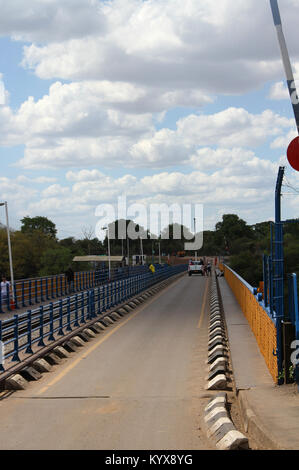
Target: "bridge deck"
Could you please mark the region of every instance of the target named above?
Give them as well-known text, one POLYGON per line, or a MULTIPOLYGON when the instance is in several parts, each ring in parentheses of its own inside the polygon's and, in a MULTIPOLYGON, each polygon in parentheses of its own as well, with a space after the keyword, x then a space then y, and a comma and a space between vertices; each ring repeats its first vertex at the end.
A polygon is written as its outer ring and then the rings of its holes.
POLYGON ((1 418, 0 449, 162 449, 210 449, 211 445, 206 439, 203 427, 203 410, 208 401, 204 390, 206 370, 208 318, 205 314, 208 307, 207 291, 209 279, 199 277, 183 278, 104 332, 38 382, 32 383, 26 391, 18 392, 0 402, 1 418))

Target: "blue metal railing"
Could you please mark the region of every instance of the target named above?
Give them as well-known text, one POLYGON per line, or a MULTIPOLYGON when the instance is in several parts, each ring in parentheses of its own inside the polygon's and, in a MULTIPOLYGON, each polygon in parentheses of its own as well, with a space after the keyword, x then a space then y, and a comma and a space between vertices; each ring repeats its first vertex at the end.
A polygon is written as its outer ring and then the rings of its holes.
MULTIPOLYGON (((109 274, 108 269, 101 269, 101 270, 85 272, 78 272, 74 273, 74 280, 70 286, 64 274, 34 279, 27 279, 16 281, 14 285, 14 297, 12 294, 11 288, 7 285, 4 292, 0 291, 0 313, 21 308, 31 307, 32 305, 55 299, 66 295, 95 287, 109 281, 109 274)), ((118 280, 133 276, 137 274, 143 273, 148 270, 147 266, 138 266, 134 267, 112 268, 111 275, 112 280, 118 280)))
MULTIPOLYGON (((107 311, 154 285, 168 278, 187 270, 188 266, 180 265, 178 266, 170 266, 158 267, 154 274, 148 271, 145 273, 107 283, 73 295, 33 310, 29 310, 25 313, 17 315, 12 319, 0 321, 0 341, 4 346, 4 354, 3 363, 9 361, 12 365, 18 362, 32 354, 34 350, 45 347, 93 319, 103 315, 107 311)), ((4 366, 0 364, 0 371, 4 371, 4 366)))
POLYGON ((299 338, 299 317, 298 296, 298 292, 297 275, 294 273, 288 275, 288 288, 289 310, 289 317, 291 322, 295 328, 295 340, 292 349, 295 349, 294 357, 292 357, 292 360, 295 372, 294 377, 297 384, 299 387, 299 362, 298 358, 299 338))

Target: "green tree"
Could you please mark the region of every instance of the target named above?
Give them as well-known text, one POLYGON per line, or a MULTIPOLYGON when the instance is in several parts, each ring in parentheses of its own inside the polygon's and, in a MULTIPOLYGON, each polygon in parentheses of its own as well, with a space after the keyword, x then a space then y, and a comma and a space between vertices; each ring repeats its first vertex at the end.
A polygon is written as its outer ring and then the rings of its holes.
POLYGON ((67 248, 62 247, 58 245, 58 246, 51 248, 46 249, 43 254, 41 258, 41 266, 39 271, 39 275, 42 276, 53 275, 65 272, 69 265, 71 264, 73 257, 71 250, 67 248))
POLYGON ((21 220, 22 224, 21 229, 22 233, 32 233, 36 231, 38 231, 45 235, 49 236, 51 238, 56 239, 57 229, 56 230, 56 225, 46 217, 40 216, 34 217, 32 218, 28 216, 26 217, 25 217, 21 220))

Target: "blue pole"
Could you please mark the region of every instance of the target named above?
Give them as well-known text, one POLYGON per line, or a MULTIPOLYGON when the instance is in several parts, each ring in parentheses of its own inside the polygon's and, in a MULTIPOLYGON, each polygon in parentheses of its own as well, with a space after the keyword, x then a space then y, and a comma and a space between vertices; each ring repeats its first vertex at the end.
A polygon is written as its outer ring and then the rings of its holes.
POLYGON ((18 319, 18 315, 15 315, 14 318, 14 354, 12 360, 12 362, 20 362, 19 354, 19 336, 18 319))
POLYGON ((54 332, 54 310, 52 301, 50 304, 50 334, 48 340, 49 341, 55 341, 54 332))
POLYGON ((32 345, 32 314, 30 309, 27 313, 27 343, 28 345, 26 350, 26 354, 33 354, 32 345))
POLYGON ((40 316, 39 314, 40 320, 40 339, 38 345, 38 346, 43 347, 45 346, 43 339, 44 339, 44 325, 43 310, 43 306, 40 306, 40 316))

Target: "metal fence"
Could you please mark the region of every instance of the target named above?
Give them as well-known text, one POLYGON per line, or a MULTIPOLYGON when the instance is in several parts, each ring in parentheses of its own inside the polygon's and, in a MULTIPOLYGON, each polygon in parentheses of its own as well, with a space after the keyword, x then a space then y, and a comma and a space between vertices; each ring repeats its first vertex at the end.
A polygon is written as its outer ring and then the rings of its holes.
MULTIPOLYGON (((100 270, 74 273, 74 282, 69 286, 66 276, 63 274, 53 276, 22 280, 14 282, 14 300, 11 290, 7 284, 5 293, 0 290, 0 313, 16 309, 23 308, 47 301, 76 292, 92 288, 109 281, 109 273, 108 269, 102 269, 100 270)), ((111 280, 118 280, 133 276, 148 271, 147 266, 137 266, 135 267, 128 267, 116 268, 111 270, 111 280)))
POLYGON ((27 356, 33 354, 34 349, 43 348, 93 319, 103 315, 107 311, 124 302, 155 284, 187 270, 187 266, 160 267, 155 273, 146 273, 111 282, 73 295, 55 302, 51 302, 47 305, 34 310, 29 310, 25 313, 16 315, 12 319, 0 321, 0 342, 4 347, 4 354, 3 363, 0 367, 0 371, 4 372, 4 363, 9 362, 10 366, 21 361, 27 356))
POLYGON ((278 362, 280 358, 278 356, 279 352, 278 348, 280 340, 279 333, 277 326, 277 320, 272 314, 269 306, 266 306, 261 294, 257 294, 257 289, 251 286, 228 266, 224 265, 221 267, 224 271, 225 278, 233 292, 254 334, 261 352, 271 375, 276 384, 278 381, 278 362))

